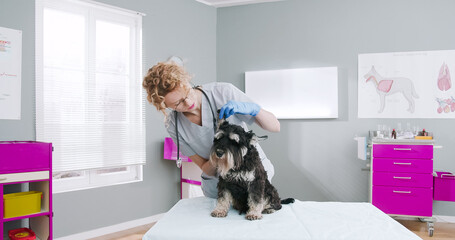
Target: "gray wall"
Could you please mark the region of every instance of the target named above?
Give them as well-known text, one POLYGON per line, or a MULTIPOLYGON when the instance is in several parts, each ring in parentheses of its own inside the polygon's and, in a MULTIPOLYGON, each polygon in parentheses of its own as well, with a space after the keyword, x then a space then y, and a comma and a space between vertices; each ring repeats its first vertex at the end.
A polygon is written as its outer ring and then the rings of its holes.
MULTIPOLYGON (((445 147, 435 151, 435 168, 455 172, 455 151, 454 144, 455 120, 449 119, 357 119, 357 56, 361 53, 455 49, 455 33, 453 29, 455 2, 448 0, 382 0, 312 0, 298 1, 289 0, 278 2, 217 9, 217 81, 230 82, 244 91, 244 71, 316 67, 337 66, 339 70, 339 118, 330 120, 281 120, 281 132, 270 134, 257 127, 252 128, 260 134, 269 134, 269 139, 261 144, 264 150, 275 166, 275 176, 273 180, 281 195, 287 197, 292 196, 302 200, 335 201, 368 201, 368 173, 360 170, 366 163, 357 159, 355 135, 366 136, 368 131, 375 129, 378 124, 385 124, 396 127, 399 122, 405 126, 406 122, 418 125, 435 133, 437 144, 445 147)), ((435 202, 434 214, 455 216, 455 204, 451 202, 435 202)))
MULTIPOLYGON (((179 173, 174 162, 162 160, 162 143, 167 134, 163 126, 163 117, 152 105, 147 105, 146 110, 147 146, 147 164, 144 168, 144 181, 139 183, 121 185, 66 193, 54 194, 54 236, 59 237, 82 232, 162 213, 170 209, 179 199, 179 173)), ((172 55, 180 55, 187 59, 187 69, 195 75, 194 82, 198 84, 215 81, 216 75, 216 9, 199 3, 195 1, 183 0, 137 0, 133 1, 119 0, 103 0, 101 2, 145 13, 147 16, 143 18, 143 36, 144 74, 153 64, 166 59, 172 55)), ((22 89, 22 120, 0 120, 0 140, 35 140, 34 114, 35 110, 35 52, 35 0, 0 0, 0 26, 16 29, 23 31, 22 89)))

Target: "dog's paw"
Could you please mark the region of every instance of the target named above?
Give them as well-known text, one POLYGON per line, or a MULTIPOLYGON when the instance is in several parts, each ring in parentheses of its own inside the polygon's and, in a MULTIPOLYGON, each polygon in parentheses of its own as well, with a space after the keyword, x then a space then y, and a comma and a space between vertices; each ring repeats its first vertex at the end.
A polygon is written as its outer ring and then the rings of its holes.
POLYGON ((256 214, 250 213, 246 215, 246 219, 251 220, 257 220, 262 219, 262 214, 256 214))
POLYGON ((270 214, 275 212, 275 209, 269 208, 267 209, 265 209, 261 212, 265 214, 270 214))
POLYGON ((212 211, 211 216, 214 217, 226 217, 227 215, 227 211, 215 209, 216 210, 212 211))

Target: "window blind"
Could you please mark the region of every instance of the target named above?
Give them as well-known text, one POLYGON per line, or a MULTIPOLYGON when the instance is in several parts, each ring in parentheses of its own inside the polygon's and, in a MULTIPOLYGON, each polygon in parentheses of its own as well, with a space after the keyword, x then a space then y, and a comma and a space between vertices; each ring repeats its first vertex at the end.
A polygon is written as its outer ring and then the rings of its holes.
POLYGON ((36 48, 36 140, 41 141, 52 142, 54 147, 53 158, 53 172, 95 169, 142 164, 145 164, 145 102, 141 86, 142 50, 141 34, 142 22, 141 14, 85 0, 39 0, 37 9, 36 48))

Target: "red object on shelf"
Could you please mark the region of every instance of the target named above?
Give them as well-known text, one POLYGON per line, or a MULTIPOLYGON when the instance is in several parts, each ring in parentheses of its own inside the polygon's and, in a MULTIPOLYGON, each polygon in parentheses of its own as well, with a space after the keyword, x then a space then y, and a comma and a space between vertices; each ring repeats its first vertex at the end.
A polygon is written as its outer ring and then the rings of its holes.
POLYGON ((36 239, 36 235, 31 229, 27 228, 22 228, 18 229, 15 229, 8 231, 9 238, 12 240, 34 240, 36 239))

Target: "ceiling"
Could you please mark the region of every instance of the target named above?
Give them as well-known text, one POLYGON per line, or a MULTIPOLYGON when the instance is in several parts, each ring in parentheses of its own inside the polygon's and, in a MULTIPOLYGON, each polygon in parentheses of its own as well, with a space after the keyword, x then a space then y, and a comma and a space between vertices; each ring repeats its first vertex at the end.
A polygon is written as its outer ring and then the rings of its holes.
POLYGON ((283 1, 285 0, 195 0, 197 1, 210 6, 217 7, 225 7, 241 5, 252 4, 268 2, 272 2, 283 1))

